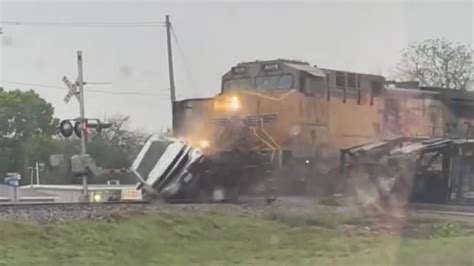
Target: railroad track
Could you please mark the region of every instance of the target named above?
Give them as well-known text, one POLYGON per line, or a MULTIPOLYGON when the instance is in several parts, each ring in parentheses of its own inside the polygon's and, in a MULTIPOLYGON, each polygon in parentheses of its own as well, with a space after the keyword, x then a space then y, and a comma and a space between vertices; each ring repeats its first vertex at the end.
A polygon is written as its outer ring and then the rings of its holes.
POLYGON ((99 205, 121 205, 146 204, 150 204, 149 202, 145 201, 119 201, 117 202, 0 202, 0 208, 5 207, 23 207, 46 206, 78 206, 99 205))
POLYGON ((110 221, 119 218, 122 214, 127 215, 131 213, 147 212, 148 211, 159 212, 170 208, 160 204, 151 204, 144 202, 135 201, 133 202, 117 202, 89 203, 79 202, 75 203, 61 202, 36 202, 4 203, 0 203, 0 221, 5 220, 34 221, 43 224, 67 221, 72 220, 85 220, 110 221))
MULTIPOLYGON (((124 207, 136 205, 136 207, 145 206, 153 208, 153 206, 172 207, 174 206, 179 208, 179 206, 186 207, 186 206, 199 208, 199 206, 233 205, 238 206, 247 206, 257 208, 257 209, 263 206, 268 206, 263 199, 250 197, 236 203, 192 203, 188 201, 179 202, 179 201, 168 203, 163 202, 131 201, 107 202, 0 202, 0 211, 8 209, 34 209, 37 207, 38 209, 45 208, 87 209, 104 208, 109 209, 122 206, 124 207)), ((439 204, 416 203, 412 203, 407 206, 407 210, 419 213, 432 213, 444 215, 463 216, 474 217, 474 206, 466 206, 439 204)), ((281 198, 287 203, 291 203, 291 206, 302 208, 310 207, 314 202, 312 198, 310 199, 306 197, 290 197, 288 198, 281 198)))

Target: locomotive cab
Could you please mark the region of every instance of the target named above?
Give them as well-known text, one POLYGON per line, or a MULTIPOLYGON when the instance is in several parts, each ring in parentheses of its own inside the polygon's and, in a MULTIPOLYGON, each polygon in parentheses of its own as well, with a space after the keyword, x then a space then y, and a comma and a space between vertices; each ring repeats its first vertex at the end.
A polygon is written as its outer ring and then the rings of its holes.
POLYGON ((309 94, 314 94, 316 90, 324 90, 326 87, 326 74, 321 70, 306 63, 298 61, 282 60, 274 61, 259 61, 239 64, 223 75, 222 82, 221 95, 229 92, 246 90, 260 92, 264 91, 269 92, 273 91, 280 92, 287 90, 295 90, 309 94))

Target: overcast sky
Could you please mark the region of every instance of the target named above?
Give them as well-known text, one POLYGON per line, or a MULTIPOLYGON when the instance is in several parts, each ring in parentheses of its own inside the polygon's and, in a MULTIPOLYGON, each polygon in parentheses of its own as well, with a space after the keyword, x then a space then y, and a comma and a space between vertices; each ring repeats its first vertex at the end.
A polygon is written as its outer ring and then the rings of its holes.
MULTIPOLYGON (((257 3, 233 1, 210 2, 106 1, 0 1, 0 21, 41 22, 163 22, 166 14, 170 14, 179 45, 174 41, 175 74, 178 99, 211 96, 219 92, 221 76, 239 61, 282 58, 303 60, 322 67, 379 74, 390 75, 400 58, 400 51, 411 42, 432 38, 444 37, 455 42, 472 43, 474 34, 472 1, 347 1, 277 2, 265 1, 257 3)), ((64 74, 74 81, 77 75, 76 50, 83 50, 85 80, 91 82, 111 82, 111 85, 86 85, 86 116, 100 118, 116 114, 131 115, 132 127, 154 132, 170 125, 170 114, 165 29, 161 27, 87 27, 43 25, 25 25, 9 26, 3 25, 0 37, 0 86, 7 88, 34 89, 55 106, 56 116, 63 118, 78 117, 78 105, 73 99, 68 105, 62 101, 67 91, 61 80, 64 74), (46 87, 13 84, 5 82, 42 84, 46 87), (97 90, 114 92, 105 93, 97 90)))

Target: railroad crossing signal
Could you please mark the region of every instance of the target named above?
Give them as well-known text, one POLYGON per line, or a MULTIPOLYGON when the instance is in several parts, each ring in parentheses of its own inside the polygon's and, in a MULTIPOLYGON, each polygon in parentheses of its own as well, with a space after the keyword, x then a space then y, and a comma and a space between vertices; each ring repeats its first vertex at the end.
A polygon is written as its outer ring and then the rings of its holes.
POLYGON ((71 83, 67 77, 65 75, 63 78, 63 81, 69 89, 69 91, 64 99, 65 102, 68 103, 74 94, 74 96, 78 99, 76 100, 80 100, 79 96, 79 92, 77 89, 77 85, 76 87, 77 81, 75 84, 71 83))
POLYGON ((87 136, 88 133, 90 133, 90 129, 94 129, 99 135, 103 130, 111 127, 113 123, 103 123, 98 119, 83 119, 85 120, 77 119, 69 119, 61 121, 59 127, 59 131, 63 137, 68 138, 75 134, 77 138, 82 138, 83 132, 87 136))
POLYGON ((74 129, 73 130, 76 136, 76 137, 80 138, 82 137, 82 133, 84 130, 84 132, 87 137, 87 133, 89 133, 86 126, 83 121, 76 121, 74 125, 74 129))
POLYGON ((102 175, 114 175, 119 174, 121 175, 126 174, 130 174, 131 172, 129 169, 125 168, 120 168, 122 169, 100 169, 101 176, 102 175))
POLYGON ((70 120, 62 120, 59 126, 60 133, 65 137, 68 138, 72 136, 73 132, 73 126, 70 120))

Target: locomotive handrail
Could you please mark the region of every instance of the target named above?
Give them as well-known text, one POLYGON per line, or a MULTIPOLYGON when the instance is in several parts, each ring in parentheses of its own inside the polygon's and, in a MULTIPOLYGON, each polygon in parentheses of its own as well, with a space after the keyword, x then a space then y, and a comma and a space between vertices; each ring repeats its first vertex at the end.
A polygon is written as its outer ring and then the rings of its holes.
POLYGON ((253 134, 263 143, 268 146, 271 150, 272 151, 270 161, 273 162, 275 156, 275 152, 277 151, 281 151, 281 147, 269 133, 264 129, 263 124, 263 119, 262 119, 259 127, 253 127, 252 130, 253 134), (266 140, 256 132, 258 128, 262 131, 266 138, 270 140, 268 141, 266 140))
POLYGON ((245 91, 247 90, 241 91, 241 93, 246 94, 248 94, 256 96, 267 99, 275 101, 279 101, 284 99, 290 95, 291 94, 296 92, 297 91, 293 89, 285 93, 279 97, 274 97, 270 96, 255 92, 251 91, 245 91))
POLYGON ((276 150, 277 148, 260 136, 257 132, 257 128, 253 128, 252 131, 256 137, 266 145, 272 150, 276 150))
POLYGON ((280 150, 281 148, 281 147, 276 141, 263 127, 262 125, 261 129, 264 134, 272 141, 274 146, 275 146, 276 149, 280 150))

